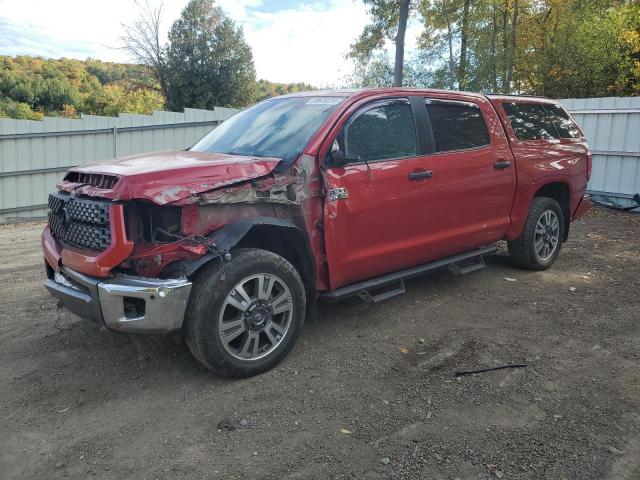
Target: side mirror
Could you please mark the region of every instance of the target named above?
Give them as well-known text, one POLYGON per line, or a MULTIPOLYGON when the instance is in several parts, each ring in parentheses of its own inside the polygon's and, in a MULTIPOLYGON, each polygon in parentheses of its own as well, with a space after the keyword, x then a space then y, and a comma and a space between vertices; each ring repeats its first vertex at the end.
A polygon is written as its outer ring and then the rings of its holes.
POLYGON ((361 162, 363 161, 361 157, 347 157, 343 151, 338 149, 332 149, 327 155, 329 162, 329 166, 334 167, 342 167, 348 164, 353 163, 361 162))
POLYGON ((333 150, 330 152, 331 158, 331 165, 335 167, 341 167, 347 164, 351 159, 347 158, 343 151, 339 150, 333 150))
POLYGON ((350 163, 359 162, 363 160, 358 157, 347 157, 345 153, 340 147, 340 143, 337 138, 333 143, 331 150, 327 153, 326 157, 328 166, 335 167, 342 167, 350 163))

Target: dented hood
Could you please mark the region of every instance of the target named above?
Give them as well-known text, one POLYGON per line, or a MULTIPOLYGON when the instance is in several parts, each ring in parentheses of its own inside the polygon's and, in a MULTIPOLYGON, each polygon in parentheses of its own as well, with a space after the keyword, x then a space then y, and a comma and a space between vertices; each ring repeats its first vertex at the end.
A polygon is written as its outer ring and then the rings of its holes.
POLYGON ((61 190, 116 200, 146 199, 160 205, 181 200, 193 195, 236 183, 264 176, 273 171, 281 159, 275 158, 252 157, 217 153, 183 151, 162 151, 131 156, 119 159, 72 168, 58 186, 61 190), (104 188, 105 182, 100 181, 103 175, 118 177, 114 184, 108 188, 104 188))

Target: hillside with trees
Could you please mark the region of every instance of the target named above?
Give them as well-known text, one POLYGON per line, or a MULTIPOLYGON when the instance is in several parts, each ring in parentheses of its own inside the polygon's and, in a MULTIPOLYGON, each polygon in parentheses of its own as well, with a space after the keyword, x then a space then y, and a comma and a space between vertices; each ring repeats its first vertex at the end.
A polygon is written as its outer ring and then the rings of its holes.
MULTIPOLYGON (((89 114, 113 116, 121 112, 146 114, 167 108, 166 100, 160 90, 158 83, 147 67, 140 65, 103 62, 99 60, 48 59, 26 56, 0 56, 0 116, 22 119, 41 119, 45 116, 60 116, 75 117, 82 113, 89 114)), ((257 101, 270 97, 298 91, 313 90, 313 86, 302 83, 284 84, 258 80, 252 89, 249 102, 257 101)), ((182 111, 182 107, 175 110, 182 111)))
POLYGON ((27 119, 41 119, 44 115, 53 116, 75 116, 81 113, 101 115, 115 115, 119 112, 147 113, 164 107, 166 101, 158 91, 154 78, 141 66, 103 62, 91 59, 84 61, 69 59, 45 59, 37 57, 23 56, 14 57, 0 56, 0 116, 27 119))
POLYGON ((149 3, 139 4, 139 16, 136 22, 124 26, 123 44, 128 53, 153 76, 167 103, 168 109, 173 110, 188 107, 210 109, 216 106, 243 107, 279 92, 287 93, 314 88, 301 83, 293 84, 278 84, 262 80, 256 81, 252 50, 245 40, 243 30, 217 6, 214 0, 191 0, 182 11, 180 17, 173 22, 166 42, 162 42, 163 5, 153 7, 149 3))
POLYGON ((245 41, 243 31, 211 0, 191 0, 170 27, 167 44, 160 43, 161 32, 162 6, 153 9, 148 3, 140 4, 139 19, 131 25, 123 26, 122 44, 136 62, 129 64, 103 62, 99 60, 49 59, 27 56, 0 56, 0 116, 24 119, 40 119, 46 116, 76 116, 80 114, 115 115, 122 112, 148 114, 155 110, 183 111, 184 107, 210 109, 216 106, 243 107, 268 97, 315 88, 303 83, 280 84, 256 79, 251 49, 245 41))
POLYGON ((313 90, 318 88, 305 83, 276 83, 261 79, 257 81, 256 89, 257 87, 257 101, 276 96, 288 94, 297 92, 313 90))

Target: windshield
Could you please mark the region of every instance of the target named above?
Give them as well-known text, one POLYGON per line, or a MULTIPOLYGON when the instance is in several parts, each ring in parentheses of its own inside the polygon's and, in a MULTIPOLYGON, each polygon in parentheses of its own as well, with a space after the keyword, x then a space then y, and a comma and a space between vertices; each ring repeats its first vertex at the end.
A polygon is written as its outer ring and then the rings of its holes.
POLYGON ((281 158, 286 164, 292 162, 303 150, 313 135, 329 115, 344 99, 337 97, 291 97, 269 99, 235 115, 218 126, 193 146, 191 151, 233 154, 252 156, 281 158))

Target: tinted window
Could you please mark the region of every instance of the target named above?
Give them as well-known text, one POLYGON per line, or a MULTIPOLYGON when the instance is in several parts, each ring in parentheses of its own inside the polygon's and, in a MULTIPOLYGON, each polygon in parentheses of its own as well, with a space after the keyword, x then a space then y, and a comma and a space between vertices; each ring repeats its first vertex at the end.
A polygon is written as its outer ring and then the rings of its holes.
POLYGON ((474 148, 490 144, 490 139, 480 108, 473 103, 435 100, 426 100, 428 112, 434 137, 435 148, 437 152, 474 148))
POLYGON ((231 117, 225 121, 194 145, 191 150, 201 152, 230 153, 250 156, 282 158, 286 163, 292 162, 306 146, 311 137, 343 99, 335 97, 306 97, 276 98, 264 101, 231 117))
POLYGON ((578 128, 563 108, 559 105, 552 104, 554 105, 544 105, 548 115, 558 134, 562 138, 580 138, 581 134, 578 128))
POLYGON ((346 143, 347 156, 358 158, 369 161, 385 159, 411 157, 417 155, 417 146, 415 126, 411 106, 407 100, 396 100, 367 110, 356 117, 348 127, 346 143))
POLYGON ((547 116, 545 109, 541 104, 509 103, 503 103, 502 105, 509 120, 512 128, 517 138, 521 140, 528 140, 549 139, 556 138, 557 134, 554 127, 547 116))

